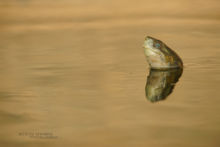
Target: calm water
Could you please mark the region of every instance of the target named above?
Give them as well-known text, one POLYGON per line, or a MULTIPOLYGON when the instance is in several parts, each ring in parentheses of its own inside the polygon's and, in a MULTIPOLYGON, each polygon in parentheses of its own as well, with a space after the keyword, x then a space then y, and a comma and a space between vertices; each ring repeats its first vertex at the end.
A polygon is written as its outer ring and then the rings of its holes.
POLYGON ((136 146, 143 147, 216 147, 220 146, 220 67, 220 1, 216 0, 171 0, 167 1, 161 0, 150 1, 146 0, 138 0, 131 2, 124 0, 113 1, 107 0, 65 0, 61 1, 43 0, 0 0, 0 7, 0 130, 0 145, 6 147, 57 147, 61 146, 92 147, 132 147, 136 146), (145 86, 149 71, 142 47, 143 41, 147 34, 163 41, 180 55, 184 62, 184 70, 172 93, 165 100, 153 103, 145 98, 145 86))

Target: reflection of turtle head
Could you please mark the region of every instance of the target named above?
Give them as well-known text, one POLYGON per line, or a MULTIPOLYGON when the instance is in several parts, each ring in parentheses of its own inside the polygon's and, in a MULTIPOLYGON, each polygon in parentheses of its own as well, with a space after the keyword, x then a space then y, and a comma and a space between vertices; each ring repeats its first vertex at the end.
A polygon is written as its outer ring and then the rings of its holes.
POLYGON ((151 69, 150 72, 149 76, 147 77, 147 81, 145 89, 147 99, 151 101, 152 102, 161 101, 159 100, 164 100, 172 91, 174 87, 176 82, 177 82, 181 75, 183 70, 181 69, 183 68, 176 68, 178 69, 162 70, 155 70, 151 69))

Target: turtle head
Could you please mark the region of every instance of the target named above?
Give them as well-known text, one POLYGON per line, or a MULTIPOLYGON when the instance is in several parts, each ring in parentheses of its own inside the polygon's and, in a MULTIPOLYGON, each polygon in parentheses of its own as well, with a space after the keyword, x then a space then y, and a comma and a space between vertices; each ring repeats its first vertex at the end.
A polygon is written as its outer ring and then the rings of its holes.
POLYGON ((174 68, 181 67, 183 66, 182 61, 179 56, 164 43, 161 41, 152 37, 148 36, 145 38, 144 45, 144 51, 147 58, 147 60, 151 68, 160 69, 174 68))
POLYGON ((144 44, 144 51, 147 58, 148 62, 152 68, 160 68, 168 66, 166 62, 164 62, 165 56, 163 49, 164 49, 164 43, 161 41, 149 36, 148 35, 145 39, 144 44))

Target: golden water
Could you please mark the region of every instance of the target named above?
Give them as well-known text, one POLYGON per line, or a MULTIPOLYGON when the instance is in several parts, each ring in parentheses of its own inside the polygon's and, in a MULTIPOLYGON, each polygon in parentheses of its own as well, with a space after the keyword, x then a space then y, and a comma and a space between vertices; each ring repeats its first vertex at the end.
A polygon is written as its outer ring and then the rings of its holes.
POLYGON ((133 1, 121 0, 116 1, 106 0, 65 0, 61 1, 43 0, 0 0, 0 130, 0 146, 7 147, 58 147, 63 146, 86 147, 177 147, 216 147, 220 146, 220 59, 220 0, 214 0, 137 0, 133 1), (143 41, 147 34, 161 40, 173 49, 182 57, 185 67, 182 75, 171 94, 165 100, 152 103, 145 98, 145 85, 149 71, 142 47, 143 41))

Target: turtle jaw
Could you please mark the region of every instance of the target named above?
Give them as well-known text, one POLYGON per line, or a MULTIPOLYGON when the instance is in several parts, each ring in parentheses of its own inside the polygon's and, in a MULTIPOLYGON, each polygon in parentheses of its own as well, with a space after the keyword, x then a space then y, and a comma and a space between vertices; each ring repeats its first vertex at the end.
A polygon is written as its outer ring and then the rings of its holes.
POLYGON ((151 68, 159 69, 162 68, 168 68, 169 65, 167 63, 164 59, 164 56, 160 51, 149 48, 144 48, 146 57, 149 64, 151 68))
POLYGON ((163 53, 158 50, 154 50, 147 48, 143 49, 145 50, 145 54, 150 67, 150 68, 155 69, 162 69, 160 70, 169 69, 175 68, 182 67, 178 65, 174 63, 173 63, 168 59, 166 57, 163 53))

